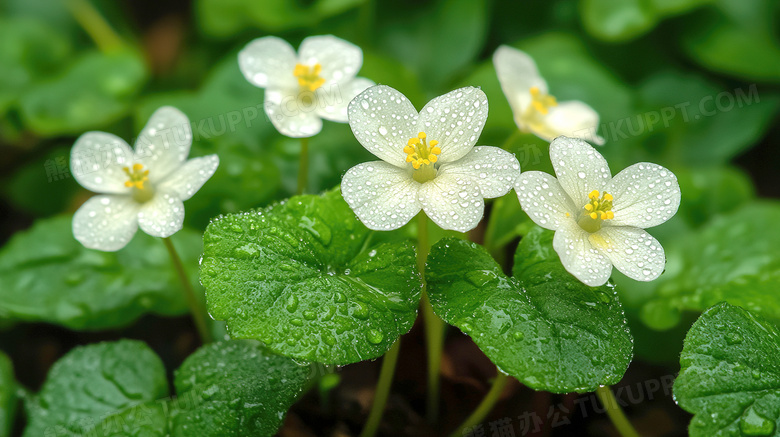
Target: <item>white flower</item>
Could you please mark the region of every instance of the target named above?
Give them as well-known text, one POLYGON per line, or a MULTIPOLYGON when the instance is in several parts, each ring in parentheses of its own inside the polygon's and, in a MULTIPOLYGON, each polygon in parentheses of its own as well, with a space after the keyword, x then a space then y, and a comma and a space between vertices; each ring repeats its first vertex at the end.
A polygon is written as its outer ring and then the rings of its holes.
POLYGON ((624 274, 636 280, 649 281, 657 278, 664 270, 665 256, 662 246, 643 229, 664 223, 676 213, 680 203, 680 189, 675 175, 664 167, 650 163, 637 163, 623 170, 613 178, 606 161, 595 149, 583 140, 559 137, 550 144, 550 155, 557 179, 544 172, 524 172, 517 180, 515 188, 522 208, 537 225, 555 231, 553 245, 566 269, 584 283, 590 286, 602 285, 609 279, 613 265, 624 274))
POLYGON ((193 196, 217 169, 219 162, 217 154, 187 160, 192 140, 192 131, 187 116, 172 107, 162 107, 153 114, 137 140, 134 153, 125 141, 114 135, 102 132, 88 132, 79 137, 71 152, 71 170, 77 182, 89 190, 100 193, 84 203, 74 215, 72 227, 75 238, 86 247, 106 251, 116 251, 125 246, 132 238, 139 226, 147 234, 158 237, 168 237, 182 228, 184 216, 183 202, 193 196))
POLYGON ((355 76, 362 66, 362 52, 360 48, 341 39, 328 35, 309 37, 303 40, 297 54, 291 45, 279 37, 269 36, 252 40, 238 55, 240 69, 248 81, 257 87, 265 88, 265 110, 268 117, 279 132, 289 137, 310 137, 319 133, 322 127, 322 118, 342 123, 347 122, 347 106, 354 97, 374 83, 367 79, 355 76))
POLYGON ((499 148, 486 146, 474 147, 487 119, 488 105, 486 95, 479 88, 465 87, 431 100, 419 114, 404 95, 389 86, 378 85, 368 89, 356 97, 349 105, 349 123, 358 141, 369 151, 382 160, 356 165, 345 174, 341 186, 343 197, 359 218, 368 228, 376 230, 391 230, 403 226, 422 209, 441 228, 464 232, 476 227, 484 212, 484 199, 502 196, 512 188, 520 170, 517 159, 511 154, 499 148))
POLYGON ((561 135, 585 139, 599 145, 604 144, 604 139, 596 134, 599 122, 599 115, 588 105, 580 101, 557 102, 554 96, 548 94, 547 83, 540 75, 532 58, 524 52, 502 44, 493 55, 493 61, 501 87, 511 107, 516 124, 521 131, 531 133, 549 142, 561 135))

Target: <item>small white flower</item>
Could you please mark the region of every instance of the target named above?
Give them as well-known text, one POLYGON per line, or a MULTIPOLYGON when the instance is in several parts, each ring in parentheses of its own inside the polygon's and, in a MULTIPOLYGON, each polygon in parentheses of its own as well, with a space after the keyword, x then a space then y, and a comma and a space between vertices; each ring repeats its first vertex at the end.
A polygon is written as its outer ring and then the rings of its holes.
POLYGON ((547 83, 540 75, 532 58, 524 52, 502 44, 493 55, 493 61, 501 87, 511 107, 516 124, 521 131, 531 133, 549 142, 561 135, 585 139, 599 145, 604 144, 604 139, 596 134, 599 122, 599 115, 588 105, 580 101, 572 101, 558 102, 548 91, 547 83))
POLYGON ((303 40, 297 54, 292 46, 282 39, 272 36, 254 39, 238 55, 240 69, 248 81, 257 87, 265 88, 265 112, 279 133, 293 138, 310 137, 319 133, 322 127, 322 118, 342 123, 347 122, 347 106, 354 97, 374 83, 367 79, 356 76, 362 65, 362 52, 360 48, 348 42, 330 35, 309 37, 303 40))
POLYGON ((89 190, 100 193, 84 203, 74 215, 72 227, 75 238, 86 247, 106 251, 116 251, 125 246, 132 238, 139 226, 147 234, 158 237, 168 237, 182 228, 184 216, 183 202, 193 196, 214 173, 220 163, 217 154, 187 160, 192 142, 192 132, 188 117, 174 107, 162 107, 153 114, 137 140, 134 153, 125 141, 114 135, 102 132, 88 132, 79 137, 71 152, 71 170, 77 182, 89 190))
POLYGON ((515 189, 522 208, 535 223, 542 227, 555 231, 553 245, 565 268, 582 282, 590 286, 602 285, 609 279, 613 265, 624 274, 636 280, 647 281, 655 279, 662 273, 665 263, 665 253, 660 243, 643 229, 664 223, 676 213, 681 199, 679 184, 674 174, 662 166, 650 163, 637 163, 623 170, 613 178, 606 161, 595 149, 583 140, 559 137, 550 144, 550 155, 557 179, 546 173, 534 171, 523 173, 517 180, 515 189))
POLYGON ((484 211, 484 199, 502 196, 512 188, 520 170, 517 159, 511 154, 499 148, 486 146, 474 147, 487 119, 488 105, 486 95, 479 88, 465 87, 431 100, 419 114, 404 95, 389 86, 378 85, 368 89, 356 97, 349 105, 349 123, 358 141, 369 151, 382 160, 360 164, 350 169, 344 176, 341 187, 343 197, 359 218, 368 228, 376 230, 392 230, 403 226, 422 209, 441 228, 464 232, 474 228, 482 218, 484 211))

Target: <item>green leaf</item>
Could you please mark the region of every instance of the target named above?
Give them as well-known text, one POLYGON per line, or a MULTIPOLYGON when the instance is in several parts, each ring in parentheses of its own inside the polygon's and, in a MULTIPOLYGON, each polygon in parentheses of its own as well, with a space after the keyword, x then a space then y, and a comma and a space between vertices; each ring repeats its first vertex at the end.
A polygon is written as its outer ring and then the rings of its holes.
POLYGON ((172 422, 172 435, 178 437, 273 436, 283 421, 286 412, 298 398, 306 387, 311 370, 309 366, 302 366, 290 359, 269 353, 253 341, 230 341, 204 346, 187 359, 175 374, 175 384, 179 400, 179 409, 172 422))
POLYGON ((647 110, 643 119, 632 116, 629 120, 636 125, 643 126, 645 130, 654 132, 656 139, 650 141, 663 145, 671 159, 678 159, 680 165, 701 166, 722 163, 757 143, 769 128, 780 106, 780 95, 760 91, 755 85, 731 90, 724 90, 700 77, 670 71, 654 75, 639 87, 641 103, 647 110), (650 129, 651 117, 655 122, 650 129))
POLYGON ((8 19, 0 16, 0 84, 0 115, 5 114, 8 109, 17 102, 19 98, 30 85, 50 73, 51 69, 57 69, 70 53, 71 48, 65 37, 37 19, 27 18, 8 19))
POLYGON ((400 60, 416 73, 423 88, 435 92, 442 93, 452 90, 447 82, 478 56, 485 42, 488 23, 487 0, 439 0, 433 5, 422 10, 412 11, 392 3, 386 3, 387 10, 379 10, 385 24, 378 31, 378 46, 391 55, 400 60))
POLYGON ((590 34, 602 40, 615 42, 630 40, 650 30, 667 15, 679 14, 713 1, 711 0, 581 0, 582 19, 585 27, 590 34))
POLYGON ((125 115, 137 93, 146 81, 148 73, 141 54, 133 51, 122 51, 108 54, 96 52, 89 52, 77 59, 71 67, 63 74, 37 86, 21 98, 21 115, 26 125, 36 133, 42 136, 54 136, 62 134, 74 134, 101 127, 117 120, 125 115))
POLYGON ((644 322, 655 329, 667 329, 679 323, 681 311, 701 311, 719 302, 725 301, 758 313, 775 321, 780 320, 780 296, 777 292, 777 285, 780 281, 780 233, 773 231, 780 222, 780 204, 773 202, 752 202, 729 214, 716 217, 701 229, 670 242, 667 246, 667 271, 662 277, 654 296, 643 306, 641 315, 644 322))
POLYGON ((464 240, 444 239, 434 246, 429 256, 426 272, 430 300, 436 314, 469 335, 485 354, 502 370, 534 389, 560 393, 593 391, 600 385, 614 384, 622 378, 632 357, 632 339, 615 292, 607 286, 591 288, 581 283, 565 271, 551 245, 553 233, 536 227, 523 238, 515 256, 514 277, 507 277, 496 263, 482 247, 464 240))
POLYGON ((17 403, 16 384, 14 377, 13 367, 11 361, 5 354, 0 351, 0 437, 7 437, 11 435, 13 421, 15 416, 17 403))
POLYGON ((153 112, 163 105, 175 106, 187 115, 192 125, 194 143, 212 143, 224 147, 240 145, 257 155, 262 151, 268 137, 276 132, 265 113, 263 103, 263 91, 249 83, 239 70, 237 53, 231 53, 226 56, 210 71, 201 88, 196 91, 176 91, 153 94, 145 97, 138 106, 135 113, 135 123, 137 131, 141 130, 153 112))
POLYGON ((204 255, 201 266, 201 280, 206 288, 209 311, 216 320, 226 320, 231 337, 259 339, 276 353, 295 358, 331 364, 347 364, 378 357, 385 353, 397 339, 411 328, 415 319, 422 284, 415 268, 415 252, 409 243, 371 243, 372 233, 357 220, 337 189, 320 196, 298 196, 263 210, 221 217, 211 223, 204 234, 204 255))
MULTIPOLYGON (((98 330, 123 326, 148 312, 166 315, 179 315, 186 312, 181 286, 162 242, 139 231, 132 241, 123 249, 117 252, 102 252, 85 248, 73 238, 71 227, 72 216, 59 216, 37 221, 31 229, 17 234, 0 250, 0 318, 51 323, 65 326, 72 329, 98 330)), ((173 239, 190 273, 194 276, 201 245, 199 236, 192 231, 181 230, 173 239)))
POLYGON ((73 204, 76 193, 81 192, 78 184, 73 182, 68 161, 72 145, 54 148, 31 162, 21 166, 3 182, 0 189, 11 204, 15 207, 38 217, 49 216, 60 213, 73 204), (47 199, 43 203, 41 199, 47 199))
POLYGON ((530 219, 521 209, 520 204, 514 191, 511 191, 503 197, 494 200, 484 238, 486 249, 490 250, 494 250, 507 244, 514 239, 524 234, 527 229, 533 224, 530 219))
POLYGON ((719 166, 706 168, 681 168, 675 171, 677 177, 681 187, 682 199, 678 215, 683 216, 690 225, 694 227, 702 225, 715 215, 736 210, 755 198, 755 191, 749 176, 743 171, 735 167, 729 166, 719 166))
POLYGON ((778 5, 776 1, 768 0, 759 0, 746 3, 739 0, 719 0, 703 24, 696 26, 687 25, 682 40, 682 46, 692 59, 709 69, 751 81, 780 81, 780 42, 776 34, 778 5))
POLYGON ((201 28, 208 35, 220 38, 230 37, 246 29, 253 29, 258 28, 269 31, 274 32, 311 26, 328 17, 342 13, 359 5, 366 0, 316 0, 312 2, 307 2, 310 6, 303 7, 298 2, 286 0, 267 0, 260 2, 252 0, 198 0, 196 4, 197 17, 201 28))
POLYGON ((117 342, 96 344, 75 348, 53 366, 39 394, 27 402, 28 425, 23 436, 28 437, 47 435, 53 431, 59 434, 90 435, 107 416, 133 414, 128 412, 142 404, 168 396, 168 385, 163 364, 156 354, 141 341, 121 340, 117 342))
POLYGON ((711 436, 780 436, 780 345, 780 333, 776 327, 765 320, 743 309, 723 302, 705 311, 687 334, 680 360, 681 370, 673 388, 675 400, 684 409, 695 414, 689 428, 690 437, 711 436))

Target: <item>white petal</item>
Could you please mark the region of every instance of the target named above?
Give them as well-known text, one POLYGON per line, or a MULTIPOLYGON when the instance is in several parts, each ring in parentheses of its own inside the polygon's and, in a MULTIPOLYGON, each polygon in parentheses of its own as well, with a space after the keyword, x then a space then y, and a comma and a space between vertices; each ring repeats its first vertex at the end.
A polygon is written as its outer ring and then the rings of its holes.
POLYGON ((202 157, 194 158, 189 160, 182 166, 157 186, 158 191, 172 194, 183 201, 187 200, 193 196, 214 173, 217 169, 219 164, 219 157, 215 154, 202 157))
POLYGON ((550 157, 559 183, 577 207, 582 207, 589 202, 588 195, 593 190, 602 191, 611 178, 611 174, 606 160, 593 147, 583 140, 565 137, 558 137, 550 144, 550 157))
POLYGON ((434 99, 427 103, 421 111, 417 125, 417 130, 427 134, 428 141, 437 140, 442 152, 438 159, 442 162, 452 162, 466 155, 476 143, 484 127, 488 114, 488 102, 485 93, 478 88, 470 87, 464 87, 450 92, 434 99))
POLYGON ((613 210, 615 217, 610 224, 616 226, 636 226, 642 228, 653 227, 665 222, 675 214, 679 206, 681 199, 680 189, 676 176, 669 170, 659 165, 650 163, 637 163, 618 173, 604 189, 614 197, 613 210))
POLYGON ((320 88, 316 91, 317 101, 317 113, 323 118, 334 121, 344 123, 348 121, 347 109, 349 104, 356 96, 370 87, 375 85, 374 82, 368 79, 358 77, 344 83, 336 84, 329 86, 327 84, 320 88))
POLYGON ((609 279, 612 269, 612 265, 609 259, 600 251, 594 248, 589 241, 589 233, 581 229, 573 219, 560 221, 560 228, 554 233, 553 246, 560 258, 564 267, 579 280, 585 284, 592 287, 603 285, 609 279))
POLYGON ((425 183, 420 187, 419 198, 423 209, 427 216, 442 229, 465 232, 475 228, 484 215, 484 201, 477 183, 469 178, 459 178, 453 174, 438 175, 432 180, 425 183))
POLYGON ((152 236, 165 238, 170 236, 177 232, 183 227, 184 213, 184 206, 182 202, 178 197, 165 193, 157 193, 152 199, 142 205, 138 217, 138 224, 143 231, 152 236))
POLYGON ((443 164, 438 171, 438 177, 448 174, 460 178, 471 178, 478 186, 484 198, 493 198, 502 196, 513 188, 516 180, 520 173, 520 166, 515 155, 499 148, 487 146, 480 146, 474 148, 462 158, 454 162, 443 164))
POLYGON ((522 172, 516 183, 515 188, 521 207, 536 224, 547 229, 556 230, 561 226, 561 222, 574 219, 573 214, 577 209, 573 204, 556 179, 547 173, 535 171, 522 172))
POLYGON ((411 175, 406 171, 382 161, 375 161, 357 165, 349 170, 345 175, 342 181, 341 188, 342 196, 361 221, 369 228, 375 230, 391 230, 399 228, 407 223, 420 211, 421 207, 418 201, 417 194, 420 184, 412 179, 411 175))
POLYGON ((154 112, 140 134, 135 144, 136 161, 146 167, 149 171, 149 179, 152 183, 156 183, 164 179, 183 164, 189 153, 192 142, 192 130, 189 120, 186 115, 174 107, 164 106, 154 112))
POLYGON ((603 252, 611 261, 616 268, 630 278, 640 281, 650 281, 659 277, 664 269, 666 259, 663 248, 658 241, 644 230, 633 227, 624 227, 606 226, 589 237, 593 246, 603 252))
POLYGON ((72 173, 77 182, 85 188, 93 192, 116 194, 128 193, 130 189, 124 185, 129 176, 122 170, 132 164, 133 152, 125 141, 114 135, 102 132, 87 132, 77 139, 71 152, 70 164, 72 173))
POLYGON ((298 86, 297 80, 293 74, 297 61, 297 56, 292 46, 282 39, 274 36, 269 36, 253 40, 240 51, 238 57, 240 69, 247 80, 254 85, 263 88, 270 86, 280 88, 290 88, 298 86))
MULTIPOLYGON (((281 134, 293 138, 301 138, 314 136, 322 130, 322 121, 317 112, 317 103, 316 98, 302 98, 297 90, 279 90, 270 88, 265 91, 265 101, 264 105, 265 111, 274 126, 281 134)), ((311 97, 315 94, 306 92, 311 97)))
POLYGON ((522 116, 531 102, 530 88, 537 87, 544 94, 548 94, 548 88, 546 83, 539 73, 533 59, 524 52, 502 44, 493 55, 493 61, 500 84, 516 118, 522 116))
POLYGON ((319 63, 322 69, 320 75, 325 81, 326 86, 330 83, 339 83, 347 81, 355 77, 362 65, 362 51, 358 46, 331 35, 309 37, 303 40, 299 48, 299 62, 305 65, 312 66, 319 63))
POLYGON ((138 227, 137 220, 139 206, 130 196, 120 195, 97 195, 86 201, 74 214, 72 225, 74 237, 86 247, 104 251, 116 251, 124 247, 133 237, 138 227))
POLYGON ((348 109, 348 117, 350 126, 356 138, 368 151, 384 161, 401 168, 407 168, 403 148, 407 145, 408 140, 418 135, 417 126, 418 113, 408 99, 398 91, 385 85, 377 85, 367 89, 350 102, 348 109))
POLYGON ((604 144, 604 139, 596 133, 599 126, 599 117, 598 113, 585 103, 578 101, 567 101, 560 103, 556 106, 550 108, 548 114, 544 118, 544 124, 540 125, 536 124, 528 124, 530 130, 536 135, 549 141, 557 137, 562 135, 573 138, 579 138, 600 145, 604 144))

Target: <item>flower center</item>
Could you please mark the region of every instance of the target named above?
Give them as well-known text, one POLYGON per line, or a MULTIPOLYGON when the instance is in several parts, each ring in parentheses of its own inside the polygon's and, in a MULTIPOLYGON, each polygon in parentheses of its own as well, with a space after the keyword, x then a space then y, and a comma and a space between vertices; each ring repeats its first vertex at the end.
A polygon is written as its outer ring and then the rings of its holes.
POLYGON ((420 132, 417 137, 410 138, 403 150, 407 155, 406 162, 410 163, 414 169, 414 179, 421 183, 425 182, 434 178, 437 173, 433 164, 438 161, 438 155, 441 155, 441 150, 438 146, 438 140, 426 141, 427 136, 425 132, 420 132))
POLYGON ((298 63, 294 69, 293 74, 297 79, 300 87, 313 92, 322 86, 325 82, 324 78, 320 77, 321 69, 322 69, 321 64, 318 63, 311 67, 298 63))
POLYGON ((555 97, 548 94, 543 94, 538 87, 535 86, 530 88, 530 92, 532 99, 531 106, 534 110, 543 115, 547 115, 549 112, 549 108, 554 107, 558 105, 557 101, 555 97))
POLYGON ((592 233, 597 231, 601 228, 603 220, 615 219, 612 211, 613 203, 613 196, 606 192, 602 194, 597 190, 593 190, 588 196, 590 200, 583 208, 578 223, 582 229, 592 233))
POLYGON ((143 203, 151 199, 154 193, 154 191, 148 178, 149 170, 144 170, 144 165, 136 163, 132 167, 132 169, 128 167, 124 167, 123 170, 127 175, 129 179, 125 182, 125 186, 129 188, 133 188, 132 193, 133 198, 139 203, 143 203))

